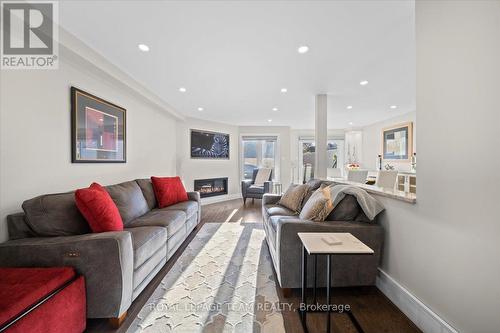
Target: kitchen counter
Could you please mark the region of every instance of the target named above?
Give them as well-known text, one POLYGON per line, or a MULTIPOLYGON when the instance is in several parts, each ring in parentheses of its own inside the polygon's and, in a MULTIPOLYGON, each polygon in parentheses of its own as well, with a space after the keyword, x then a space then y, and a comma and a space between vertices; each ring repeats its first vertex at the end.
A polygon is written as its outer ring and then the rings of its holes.
POLYGON ((370 185, 349 181, 343 178, 327 178, 327 180, 335 182, 339 184, 350 185, 356 186, 361 188, 365 190, 370 193, 387 197, 398 200, 404 201, 412 204, 416 203, 416 193, 410 193, 393 189, 388 189, 379 187, 374 185, 370 185))

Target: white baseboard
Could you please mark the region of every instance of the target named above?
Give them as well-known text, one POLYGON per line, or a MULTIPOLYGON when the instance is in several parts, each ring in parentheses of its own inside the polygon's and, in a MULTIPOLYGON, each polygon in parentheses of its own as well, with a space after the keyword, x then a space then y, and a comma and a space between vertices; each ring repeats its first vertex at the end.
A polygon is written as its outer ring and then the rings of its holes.
POLYGON ((201 203, 202 207, 204 205, 215 203, 232 200, 236 199, 240 199, 242 198, 241 194, 230 194, 228 195, 215 196, 213 197, 203 198, 201 199, 201 203))
POLYGON ((384 271, 380 269, 376 282, 376 286, 419 328, 425 333, 457 333, 459 332, 441 318, 434 312, 384 271))

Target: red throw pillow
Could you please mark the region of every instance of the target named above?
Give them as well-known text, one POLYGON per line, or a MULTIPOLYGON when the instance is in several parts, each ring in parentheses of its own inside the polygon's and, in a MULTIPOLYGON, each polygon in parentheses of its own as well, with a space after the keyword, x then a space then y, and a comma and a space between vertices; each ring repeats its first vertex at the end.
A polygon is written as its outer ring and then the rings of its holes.
POLYGON ((188 200, 188 196, 186 191, 181 181, 180 177, 151 177, 152 182, 156 198, 158 202, 159 208, 163 208, 174 204, 188 200))
POLYGON ((75 200, 78 208, 89 224, 91 230, 95 233, 111 231, 123 231, 123 222, 117 207, 107 191, 100 185, 93 182, 89 188, 79 189, 75 192, 75 200))

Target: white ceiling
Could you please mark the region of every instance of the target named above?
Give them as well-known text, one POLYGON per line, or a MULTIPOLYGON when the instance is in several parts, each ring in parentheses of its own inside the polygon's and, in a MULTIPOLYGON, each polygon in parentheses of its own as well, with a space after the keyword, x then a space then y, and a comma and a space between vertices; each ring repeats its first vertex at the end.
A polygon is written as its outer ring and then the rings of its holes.
POLYGON ((314 94, 328 93, 329 128, 347 128, 352 121, 354 126, 362 126, 415 110, 415 58, 414 1, 142 1, 67 1, 60 4, 60 22, 62 26, 142 83, 184 115, 239 125, 286 125, 295 128, 314 128, 314 94), (138 43, 148 44, 151 52, 145 53, 138 50, 138 43), (306 44, 311 50, 305 54, 298 54, 297 47, 306 44), (288 94, 279 93, 282 87, 288 88, 288 94), (369 84, 365 86, 358 84, 362 80, 368 80, 369 84), (178 91, 180 86, 187 88, 186 94, 178 91), (398 105, 396 110, 389 109, 389 105, 398 105), (346 105, 353 105, 353 110, 347 110, 346 105), (271 111, 276 106, 280 111, 271 111))

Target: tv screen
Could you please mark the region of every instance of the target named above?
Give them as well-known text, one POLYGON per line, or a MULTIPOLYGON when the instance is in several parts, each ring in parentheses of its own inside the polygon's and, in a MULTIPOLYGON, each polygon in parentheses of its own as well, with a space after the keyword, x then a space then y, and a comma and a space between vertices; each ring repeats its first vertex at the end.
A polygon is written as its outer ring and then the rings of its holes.
POLYGON ((191 158, 218 159, 229 159, 229 134, 197 130, 191 129, 191 158))

